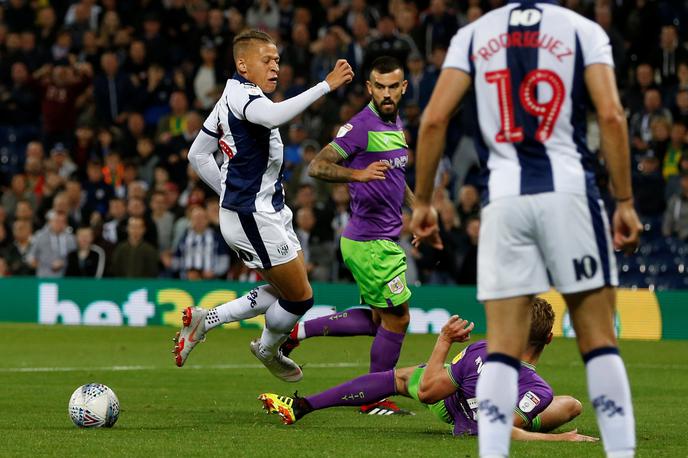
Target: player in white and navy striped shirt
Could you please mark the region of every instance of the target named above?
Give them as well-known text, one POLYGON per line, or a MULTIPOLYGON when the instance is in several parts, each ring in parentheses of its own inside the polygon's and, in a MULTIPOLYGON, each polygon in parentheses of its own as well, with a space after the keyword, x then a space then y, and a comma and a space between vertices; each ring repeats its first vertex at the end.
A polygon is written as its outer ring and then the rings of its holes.
POLYGON ((278 127, 293 118, 326 93, 350 82, 353 77, 352 69, 345 60, 339 60, 326 80, 297 96, 275 104, 264 95, 276 90, 279 71, 279 55, 274 41, 266 33, 250 30, 235 36, 233 50, 237 72, 227 83, 223 93, 189 151, 189 161, 202 179, 220 195, 220 226, 222 234, 229 246, 236 251, 247 266, 257 269, 269 284, 254 289, 246 296, 207 311, 200 308, 187 308, 184 312, 182 329, 177 337, 174 351, 177 365, 182 366, 190 352, 209 330, 223 323, 245 319, 265 313, 266 323, 261 339, 251 342, 251 351, 276 376, 286 381, 299 381, 303 375, 300 367, 280 352, 279 347, 299 319, 313 304, 313 293, 308 280, 302 251, 292 226, 292 211, 284 204, 283 177, 283 146, 278 127), (223 166, 218 170, 213 155, 219 148, 224 154, 223 166))
POLYGON ((483 365, 477 391, 479 407, 479 445, 481 457, 508 456, 511 413, 517 402, 516 388, 520 353, 527 343, 530 308, 534 295, 548 290, 551 283, 566 299, 588 374, 588 387, 608 456, 633 457, 635 448, 634 418, 629 386, 623 362, 619 356, 613 327, 614 289, 618 282, 613 248, 631 250, 637 248, 640 226, 632 201, 627 129, 615 82, 609 39, 600 26, 550 1, 513 1, 459 30, 452 41, 442 71, 420 126, 417 166, 417 202, 411 228, 421 238, 437 237, 437 214, 429 207, 434 171, 442 151, 449 118, 472 84, 476 101, 480 131, 476 139, 484 181, 482 218, 478 259, 478 299, 485 302, 490 355, 483 365), (594 178, 593 165, 595 158, 586 145, 586 102, 589 95, 596 109, 601 132, 602 146, 618 205, 614 217, 614 242, 594 178))

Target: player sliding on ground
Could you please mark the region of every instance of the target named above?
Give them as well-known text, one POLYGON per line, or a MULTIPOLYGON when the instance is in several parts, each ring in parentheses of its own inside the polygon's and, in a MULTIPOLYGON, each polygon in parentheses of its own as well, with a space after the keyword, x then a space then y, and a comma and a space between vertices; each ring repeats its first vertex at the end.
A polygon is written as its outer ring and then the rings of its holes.
MULTIPOLYGON (((374 337, 370 352, 370 373, 391 370, 396 366, 410 317, 408 302, 412 294, 406 283, 405 273, 407 269, 406 257, 398 242, 402 224, 402 205, 412 207, 414 196, 405 181, 405 171, 408 155, 402 122, 398 114, 399 103, 407 87, 402 64, 392 57, 380 57, 374 61, 366 85, 372 99, 369 104, 340 129, 336 138, 317 155, 309 166, 309 175, 326 181, 349 183, 352 215, 341 237, 340 246, 343 260, 352 273, 360 290, 360 303, 370 306, 371 310, 357 308, 307 321, 297 326, 281 348, 286 356, 304 339, 319 336, 343 336, 370 335, 374 337)), ((391 401, 385 401, 360 407, 362 413, 409 414, 391 401)))
POLYGON ((274 41, 265 33, 251 30, 234 37, 233 50, 237 72, 227 83, 222 96, 207 119, 189 151, 189 161, 198 174, 220 197, 220 229, 229 246, 236 251, 247 266, 258 270, 269 284, 254 289, 245 296, 212 309, 188 308, 183 312, 183 325, 175 340, 174 352, 177 365, 181 367, 196 344, 204 339, 208 331, 222 324, 246 319, 265 313, 265 326, 261 338, 250 343, 251 351, 275 376, 285 381, 295 382, 303 378, 301 368, 279 351, 279 347, 302 315, 313 305, 313 293, 307 277, 302 251, 292 226, 292 211, 285 205, 282 182, 283 146, 278 127, 299 114, 319 98, 351 81, 353 73, 346 60, 339 60, 326 80, 297 96, 279 103, 273 103, 264 95, 276 90, 279 71, 279 55, 274 41), (219 147, 225 159, 219 170, 213 156, 219 147))
POLYGON ((533 297, 554 286, 565 298, 586 370, 589 396, 595 411, 608 458, 633 458, 636 446, 635 423, 629 383, 614 332, 615 287, 619 281, 613 248, 632 252, 638 245, 642 226, 634 209, 627 125, 615 81, 611 46, 606 32, 597 24, 550 0, 512 1, 460 29, 453 38, 440 75, 422 117, 418 140, 416 198, 411 229, 420 240, 438 233, 437 214, 430 206, 436 169, 444 148, 449 120, 465 95, 476 98, 479 129, 475 138, 480 157, 484 184, 478 256, 478 300, 485 303, 489 353, 476 388, 479 408, 479 453, 482 458, 508 457, 511 423, 500 420, 518 401, 519 358, 527 340, 527 324, 533 297), (592 101, 598 116, 602 151, 617 202, 613 218, 613 235, 595 178, 596 156, 586 145, 588 99, 592 101))
MULTIPOLYGON (((453 435, 477 435, 476 414, 478 407, 475 395, 477 380, 487 354, 487 342, 482 340, 468 346, 452 360, 450 365, 444 364, 453 342, 467 342, 474 325, 454 315, 442 329, 427 365, 367 374, 318 394, 303 398, 295 395, 291 397, 267 393, 261 394, 259 398, 268 412, 278 414, 285 424, 291 424, 313 411, 338 406, 356 406, 397 394, 416 399, 425 405, 440 420, 453 426, 453 435)), ((538 431, 551 431, 568 422, 580 414, 582 407, 579 401, 569 396, 553 396, 552 388, 535 372, 535 366, 545 346, 551 342, 554 312, 550 304, 542 298, 536 298, 533 305, 528 347, 522 354, 518 381, 519 401, 513 415, 512 437, 522 440, 579 441, 593 441, 598 439, 578 434, 575 430, 560 434, 544 434, 538 431)))

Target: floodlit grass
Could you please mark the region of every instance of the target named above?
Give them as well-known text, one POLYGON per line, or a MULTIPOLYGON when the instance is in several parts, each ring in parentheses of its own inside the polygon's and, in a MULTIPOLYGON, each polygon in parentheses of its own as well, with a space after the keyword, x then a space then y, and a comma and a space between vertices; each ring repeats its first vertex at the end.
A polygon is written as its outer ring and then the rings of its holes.
MULTIPOLYGON (((475 438, 452 438, 450 431, 411 399, 397 398, 399 404, 418 413, 413 417, 379 417, 359 415, 354 408, 338 408, 312 413, 294 426, 282 426, 276 416, 265 416, 256 397, 262 392, 311 394, 367 372, 370 338, 320 338, 307 341, 292 354, 295 360, 304 366, 304 380, 297 384, 284 384, 273 377, 249 354, 248 343, 259 331, 215 331, 194 352, 185 368, 175 368, 171 352, 174 329, 158 327, 146 328, 53 327, 0 324, 2 339, 0 415, 1 456, 300 456, 478 456, 475 438), (68 398, 77 386, 92 381, 108 384, 117 394, 123 407, 119 420, 113 429, 80 430, 73 426, 67 414, 68 398)), ((649 342, 624 341, 620 346, 631 378, 637 422, 639 457, 687 457, 688 453, 685 394, 688 383, 688 341, 649 342)), ((557 338, 544 354, 537 371, 552 384, 556 394, 570 394, 580 399, 585 407, 583 414, 568 427, 589 435, 598 435, 593 410, 588 406, 583 366, 572 341, 557 338)), ((588 457, 604 456, 601 443, 513 443, 512 452, 515 457, 588 457)), ((410 335, 406 340, 399 365, 413 365, 426 360, 434 343, 434 336, 410 335)))

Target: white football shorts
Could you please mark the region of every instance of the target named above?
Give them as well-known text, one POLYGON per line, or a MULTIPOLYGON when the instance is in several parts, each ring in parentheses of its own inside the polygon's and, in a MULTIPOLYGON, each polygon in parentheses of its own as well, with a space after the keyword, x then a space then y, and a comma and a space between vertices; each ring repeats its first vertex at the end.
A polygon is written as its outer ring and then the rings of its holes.
POLYGON ((482 211, 478 250, 478 301, 502 299, 545 292, 553 286, 562 294, 573 293, 596 289, 605 286, 618 286, 618 276, 609 223, 602 200, 576 194, 551 192, 500 198, 488 204, 482 211))
POLYGON ((238 213, 224 208, 220 208, 220 228, 223 236, 229 247, 234 250, 249 268, 265 269, 286 263, 296 258, 301 247, 292 225, 292 211, 285 205, 282 210, 275 212, 238 213))

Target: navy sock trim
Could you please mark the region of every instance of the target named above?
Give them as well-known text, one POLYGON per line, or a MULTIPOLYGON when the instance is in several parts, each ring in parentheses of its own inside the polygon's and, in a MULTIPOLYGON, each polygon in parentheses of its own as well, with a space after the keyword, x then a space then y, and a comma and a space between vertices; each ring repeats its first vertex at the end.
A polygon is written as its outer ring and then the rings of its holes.
POLYGON ((312 297, 303 301, 291 301, 284 299, 280 298, 279 303, 285 310, 293 314, 300 316, 304 314, 312 307, 314 303, 314 299, 312 297))
POLYGON ((617 347, 613 347, 602 347, 592 350, 587 353, 582 355, 583 361, 586 364, 591 360, 597 357, 610 354, 619 355, 619 351, 617 347))
POLYGON ((484 363, 493 362, 498 362, 509 366, 513 368, 517 371, 520 371, 521 364, 519 360, 513 357, 506 354, 494 352, 496 353, 489 353, 484 363))

